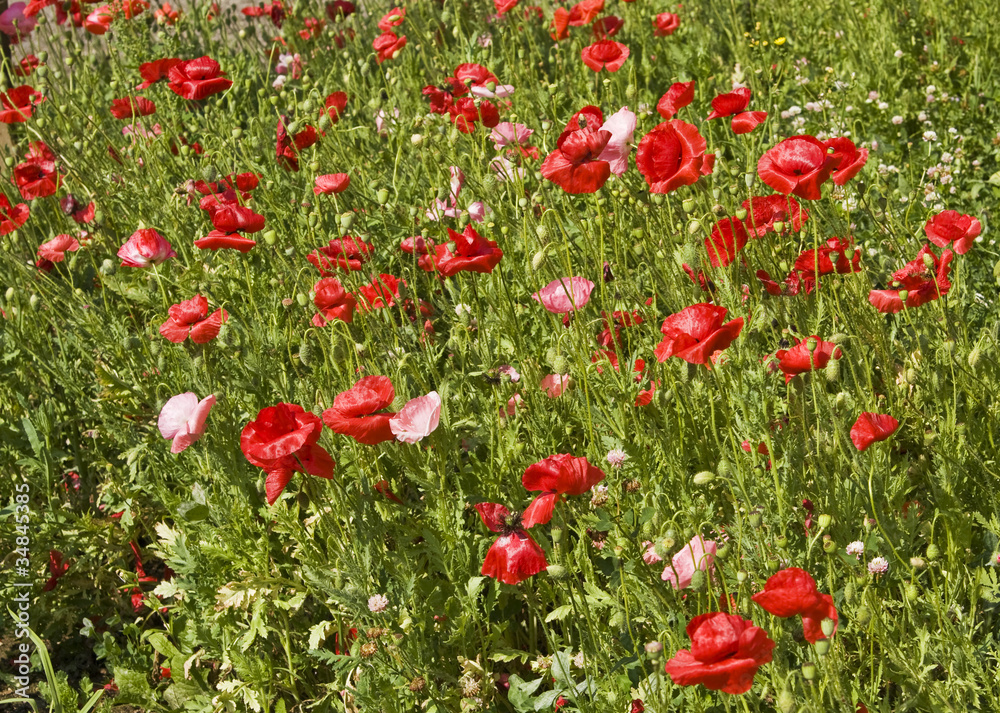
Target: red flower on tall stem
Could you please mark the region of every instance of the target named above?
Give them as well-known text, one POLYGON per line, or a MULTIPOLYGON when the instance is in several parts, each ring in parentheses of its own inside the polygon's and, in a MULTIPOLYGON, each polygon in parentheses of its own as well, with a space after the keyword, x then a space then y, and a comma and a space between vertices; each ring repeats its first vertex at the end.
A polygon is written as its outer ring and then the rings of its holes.
POLYGON ((29 150, 25 157, 25 161, 14 167, 13 177, 24 201, 53 195, 61 183, 62 176, 57 170, 55 162, 56 156, 48 146, 42 141, 34 141, 29 143, 29 150))
POLYGON ((43 101, 43 95, 32 87, 27 85, 9 89, 5 92, 0 92, 0 103, 2 107, 0 111, 0 123, 8 124, 25 122, 32 114, 35 107, 43 101))
POLYGON ((772 232, 779 232, 785 235, 789 230, 798 232, 809 217, 807 211, 803 210, 795 199, 788 195, 772 194, 772 195, 754 197, 742 203, 742 208, 748 212, 744 222, 747 232, 754 238, 760 238, 772 232), (781 223, 781 231, 777 227, 777 223, 781 223))
POLYGON ((828 364, 831 359, 837 360, 841 358, 842 352, 835 343, 822 341, 818 336, 814 335, 801 340, 792 349, 776 351, 775 357, 778 361, 777 367, 784 373, 786 385, 796 375, 823 368, 828 364))
POLYGON ((747 111, 751 97, 751 90, 747 87, 740 87, 731 92, 718 95, 712 101, 713 111, 708 115, 707 120, 712 120, 718 118, 731 117, 731 127, 735 134, 744 134, 750 132, 766 119, 768 113, 760 111, 747 111))
POLYGON ((388 377, 374 375, 364 377, 348 390, 337 395, 332 406, 323 412, 323 420, 333 432, 349 436, 361 444, 372 445, 396 439, 389 425, 389 420, 398 414, 394 412, 386 412, 382 410, 390 407, 395 397, 394 387, 388 377))
POLYGON ((454 251, 448 243, 435 245, 436 254, 435 267, 443 277, 451 277, 462 271, 482 273, 491 273, 503 256, 503 251, 497 247, 497 243, 483 238, 471 225, 467 225, 461 234, 449 228, 448 230, 449 240, 454 242, 454 251))
POLYGON ((716 223, 709 237, 704 242, 707 251, 710 264, 714 267, 726 266, 733 262, 738 254, 745 246, 748 240, 746 228, 743 222, 733 216, 721 220, 716 223))
POLYGON ((600 72, 603 68, 610 72, 617 72, 629 57, 630 51, 626 45, 612 40, 606 39, 595 42, 581 50, 581 59, 593 72, 600 72))
POLYGON ((318 281, 314 287, 314 304, 319 312, 312 317, 312 323, 318 327, 322 327, 334 320, 340 320, 346 323, 352 323, 356 300, 352 294, 346 291, 338 278, 327 277, 318 281))
POLYGON ((549 522, 556 504, 562 495, 580 495, 590 490, 605 478, 605 473, 593 465, 584 457, 575 457, 569 454, 555 454, 528 467, 522 478, 522 483, 528 491, 543 491, 533 500, 522 516, 526 527, 549 522))
POLYGON ((821 196, 820 187, 838 166, 841 158, 828 153, 826 144, 809 135, 800 135, 785 139, 764 153, 758 161, 758 173, 763 182, 780 193, 791 194, 807 200, 818 200, 821 196))
POLYGON ((199 294, 189 300, 172 305, 169 309, 169 317, 159 328, 159 333, 173 343, 183 343, 189 336, 194 343, 201 344, 207 343, 217 337, 222 325, 228 318, 228 313, 221 308, 209 315, 209 311, 207 299, 199 294))
POLYGON ((775 644, 763 629, 753 625, 752 620, 744 620, 741 616, 720 612, 713 612, 694 617, 685 629, 691 641, 691 650, 681 649, 665 665, 665 671, 676 685, 702 685, 711 690, 719 690, 731 694, 741 694, 750 690, 755 675, 760 666, 770 662, 775 644))
POLYGON ((609 132, 588 127, 571 131, 567 129, 559 138, 556 149, 545 158, 541 167, 541 172, 544 177, 560 186, 566 192, 572 194, 594 193, 602 187, 609 177, 611 172, 610 162, 599 158, 612 137, 609 132))
POLYGON ((715 155, 705 153, 707 143, 695 126, 679 120, 673 120, 659 124, 639 141, 636 158, 637 167, 645 179, 651 193, 668 193, 681 187, 695 183, 701 176, 710 174, 714 166, 715 155))
POLYGON ((929 219, 925 225, 925 232, 930 242, 939 247, 945 247, 953 243, 954 251, 959 254, 965 254, 972 246, 973 242, 980 234, 982 229, 980 221, 972 216, 960 214, 954 210, 946 210, 929 219))
POLYGON ((699 303, 686 308, 680 312, 667 317, 660 328, 665 337, 657 346, 654 353, 658 361, 663 362, 674 355, 690 363, 710 366, 711 359, 714 354, 729 347, 741 332, 744 322, 742 316, 726 323, 727 308, 706 303, 699 303))
POLYGON ((784 618, 798 615, 802 617, 805 638, 810 643, 827 638, 821 627, 823 619, 832 619, 836 631, 838 616, 831 596, 827 594, 819 594, 815 580, 807 572, 799 568, 791 567, 778 572, 770 577, 765 584, 764 590, 751 597, 758 605, 773 615, 784 618))
POLYGON ((225 78, 218 62, 206 55, 198 58, 179 62, 169 67, 167 71, 168 88, 182 98, 190 100, 200 100, 229 89, 232 85, 232 81, 225 78))
POLYGON ((691 104, 694 98, 694 93, 696 82, 693 80, 689 82, 682 82, 674 83, 662 97, 657 104, 656 110, 664 120, 669 120, 681 109, 691 104))
POLYGON ((515 585, 547 568, 547 563, 544 552, 525 529, 532 525, 524 523, 519 513, 511 513, 505 506, 495 503, 479 503, 475 507, 485 525, 492 531, 501 535, 493 544, 488 551, 481 569, 481 574, 494 578, 503 583, 515 585))
POLYGON ((868 301, 882 313, 895 314, 906 308, 917 307, 947 295, 952 286, 948 278, 950 271, 950 264, 954 256, 951 250, 945 250, 939 258, 926 244, 914 259, 892 274, 893 289, 871 290, 868 301))
POLYGON ((890 415, 867 412, 863 412, 858 417, 850 432, 851 440, 858 450, 862 452, 868 449, 873 443, 886 440, 892 436, 898 428, 899 421, 890 415))

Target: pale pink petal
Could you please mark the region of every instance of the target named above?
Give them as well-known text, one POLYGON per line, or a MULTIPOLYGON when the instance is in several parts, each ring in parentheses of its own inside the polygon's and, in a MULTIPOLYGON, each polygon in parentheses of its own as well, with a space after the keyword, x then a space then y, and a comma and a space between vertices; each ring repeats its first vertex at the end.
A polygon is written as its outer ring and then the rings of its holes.
POLYGON ((483 222, 487 212, 492 212, 485 203, 478 201, 469 205, 468 210, 470 219, 475 222, 483 222))
POLYGON ((441 406, 441 398, 435 390, 428 394, 411 400, 406 404, 398 414, 389 421, 390 429, 399 441, 412 444, 421 440, 434 431, 439 425, 441 406))
POLYGON ((705 541, 697 534, 693 539, 672 557, 672 563, 665 568, 661 576, 662 580, 670 582, 675 589, 683 589, 690 586, 693 574, 698 570, 709 571, 713 568, 717 547, 715 541, 705 541))
POLYGON ((198 396, 192 392, 187 392, 172 397, 163 406, 158 418, 158 428, 163 438, 171 439, 185 428, 188 420, 195 411, 199 404, 198 396))
POLYGON ((627 108, 623 108, 608 118, 601 127, 601 130, 611 132, 611 137, 598 160, 609 161, 611 172, 619 176, 625 173, 628 167, 628 159, 630 151, 630 146, 636 126, 636 115, 627 108))
POLYGON ((534 299, 543 305, 546 310, 556 314, 560 314, 583 308, 589 301, 591 292, 596 287, 594 283, 582 277, 576 276, 553 281, 537 292, 532 295, 534 299))
POLYGON ((464 174, 458 166, 452 166, 449 168, 450 176, 450 192, 451 202, 454 203, 457 199, 464 184, 465 178, 464 174))
POLYGON ((662 561, 662 559, 655 551, 655 544, 649 541, 644 541, 642 545, 646 548, 642 556, 644 562, 651 565, 662 561))
POLYGON ((217 400, 213 393, 200 401, 187 422, 188 431, 199 438, 204 434, 206 420, 210 412, 217 400))
POLYGON ((569 374, 559 375, 561 374, 550 374, 543 378, 540 383, 540 387, 546 392, 549 398, 558 398, 570 385, 570 378, 569 374))
POLYGON ((490 138, 494 143, 495 150, 499 150, 508 146, 525 144, 534 132, 524 124, 507 122, 500 122, 491 132, 490 138))

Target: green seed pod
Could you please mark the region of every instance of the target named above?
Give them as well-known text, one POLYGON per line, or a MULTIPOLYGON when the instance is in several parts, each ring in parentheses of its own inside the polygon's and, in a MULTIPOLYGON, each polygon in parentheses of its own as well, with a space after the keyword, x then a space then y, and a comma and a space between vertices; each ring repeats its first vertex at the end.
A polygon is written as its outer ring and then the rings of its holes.
POLYGON ((836 627, 836 623, 832 619, 828 618, 824 618, 821 622, 821 630, 825 637, 832 637, 836 627))
POLYGON ((687 223, 687 230, 688 234, 693 235, 697 234, 702 231, 702 226, 699 220, 693 219, 687 223))
POLYGON ((383 187, 376 192, 376 199, 379 205, 384 205, 388 202, 389 196, 389 191, 383 187))
POLYGON ((716 554, 716 559, 722 560, 726 559, 729 553, 729 544, 724 544, 718 548, 716 554))
POLYGON ((748 571, 740 569, 737 573, 737 581, 741 584, 746 582, 749 577, 748 571))
POLYGON ((788 544, 788 538, 784 535, 780 535, 775 538, 775 544, 778 548, 782 549, 786 549, 788 544))
POLYGON ((822 514, 818 516, 817 522, 820 528, 825 529, 829 528, 833 521, 833 517, 828 514, 822 514))
POLYGON ((802 665, 802 669, 803 678, 808 681, 815 679, 817 673, 817 669, 815 663, 807 662, 802 665))
POLYGON ((274 245, 276 241, 276 232, 273 230, 269 230, 263 234, 263 238, 267 245, 274 245))
POLYGON ((562 528, 558 527, 553 527, 550 532, 550 536, 554 544, 558 545, 562 541, 563 537, 563 532, 562 528))
POLYGON ((308 303, 308 297, 304 292, 300 292, 296 294, 296 300, 301 307, 305 307, 308 303))
POLYGON ((735 215, 740 221, 745 220, 747 213, 746 209, 741 208, 735 211, 735 215))
POLYGON ((821 639, 814 644, 814 648, 818 655, 825 656, 829 652, 830 644, 829 639, 821 639))

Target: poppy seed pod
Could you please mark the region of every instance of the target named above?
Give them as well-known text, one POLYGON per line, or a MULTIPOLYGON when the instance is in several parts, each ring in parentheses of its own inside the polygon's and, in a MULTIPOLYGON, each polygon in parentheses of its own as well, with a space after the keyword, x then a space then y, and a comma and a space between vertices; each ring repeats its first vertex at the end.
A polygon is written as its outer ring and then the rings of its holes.
POLYGON ((823 550, 828 554, 833 554, 837 549, 837 544, 829 535, 825 535, 823 539, 823 550))
POLYGON ((829 639, 822 639, 814 643, 814 648, 817 654, 821 656, 825 656, 829 651, 830 643, 829 639))
POLYGON ((547 567, 547 572, 550 578, 557 581, 565 579, 567 575, 567 571, 565 567, 557 564, 552 564, 547 567))
POLYGON ((816 664, 809 662, 807 662, 802 665, 802 672, 804 680, 810 681, 814 679, 816 675, 817 671, 816 664))

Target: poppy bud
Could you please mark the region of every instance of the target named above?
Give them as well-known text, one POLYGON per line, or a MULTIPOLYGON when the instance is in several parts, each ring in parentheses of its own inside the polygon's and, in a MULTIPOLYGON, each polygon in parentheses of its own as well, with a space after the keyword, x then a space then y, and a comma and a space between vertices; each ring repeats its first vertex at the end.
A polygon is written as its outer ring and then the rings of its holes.
POLYGON ((817 654, 821 656, 825 656, 828 652, 830 647, 830 643, 829 639, 821 639, 814 644, 814 648, 817 654))
POLYGON ((935 561, 940 555, 940 551, 938 546, 934 543, 930 543, 927 547, 926 552, 927 559, 931 561, 935 561))
POLYGON ((766 568, 771 572, 775 572, 779 569, 780 564, 779 560, 772 558, 766 561, 766 568))
POLYGON ((709 471, 702 471, 693 475, 693 481, 695 485, 706 485, 712 482, 716 478, 715 474, 709 471))
POLYGON ((567 572, 566 568, 557 564, 553 564, 548 566, 546 571, 551 578, 558 581, 566 578, 567 572))
POLYGON ((110 259, 104 259, 99 269, 102 275, 111 276, 115 274, 117 267, 114 262, 110 259))
POLYGON ((379 205, 384 205, 388 202, 389 194, 388 189, 383 188, 376 191, 376 199, 379 205))
POLYGON ((557 545, 562 541, 563 533, 562 528, 557 527, 553 527, 550 533, 551 538, 553 543, 557 545))
POLYGON ((265 242, 269 245, 274 245, 276 241, 276 232, 273 230, 269 230, 263 234, 263 238, 265 242))
POLYGON ((657 641, 653 641, 645 644, 644 648, 646 653, 651 659, 656 660, 659 658, 663 650, 663 646, 661 642, 657 641))
POLYGON ((673 541, 668 539, 661 539, 656 542, 654 546, 654 553, 662 559, 669 559, 669 549, 673 546, 673 541))
POLYGON ((908 601, 913 602, 917 600, 920 595, 920 590, 915 584, 911 583, 906 586, 905 591, 905 596, 908 601))
POLYGON ((40 307, 40 297, 36 294, 32 294, 29 299, 29 305, 33 310, 37 311, 40 307))
POLYGON ((308 296, 302 292, 298 292, 295 298, 298 303, 301 307, 305 307, 308 302, 308 296))
POLYGON ((974 369, 978 364, 980 360, 981 354, 981 350, 978 344, 970 352, 967 358, 967 361, 970 367, 974 369))
POLYGON ((9 156, 4 159, 5 164, 8 168, 13 167, 14 163, 14 158, 9 156))
POLYGON ((828 382, 835 382, 839 380, 840 372, 841 371, 840 360, 832 359, 827 364, 825 368, 825 375, 828 382))
POLYGON ((784 689, 779 695, 777 699, 777 708, 783 713, 794 713, 798 707, 794 696, 791 691, 784 689))
POLYGON ((694 235, 702 231, 702 225, 697 219, 693 219, 688 223, 687 230, 690 235, 694 235))
POLYGON ((703 570, 698 569, 693 572, 691 577, 690 588, 694 591, 699 591, 705 586, 705 574, 703 570))
POLYGON ((871 618, 871 610, 867 606, 861 605, 855 613, 855 621, 861 626, 867 625, 871 618))
POLYGON ((856 590, 854 583, 849 581, 845 586, 844 593, 845 601, 849 603, 853 598, 855 594, 856 590))
POLYGON ((898 295, 902 303, 905 305, 906 302, 908 297, 908 291, 906 290, 899 290, 898 295))
POLYGON ((305 366, 310 366, 313 360, 314 352, 310 342, 305 338, 300 345, 299 352, 299 361, 305 366))
POLYGON ((750 526, 754 528, 760 528, 762 520, 760 513, 754 512, 750 514, 748 519, 750 526))
POLYGON ((817 670, 815 664, 810 662, 807 662, 802 665, 802 672, 804 680, 810 681, 814 679, 816 675, 817 670))

